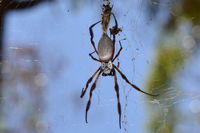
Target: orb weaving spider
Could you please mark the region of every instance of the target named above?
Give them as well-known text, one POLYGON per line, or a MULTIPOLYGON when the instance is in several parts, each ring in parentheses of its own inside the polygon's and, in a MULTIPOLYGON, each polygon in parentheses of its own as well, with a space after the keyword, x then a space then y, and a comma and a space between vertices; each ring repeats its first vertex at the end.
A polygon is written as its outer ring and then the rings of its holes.
POLYGON ((150 96, 159 96, 156 94, 151 94, 144 91, 129 81, 125 75, 119 70, 119 66, 115 66, 113 63, 120 54, 122 47, 121 43, 119 40, 120 48, 118 52, 117 52, 115 56, 114 57, 115 51, 115 37, 121 30, 122 29, 118 28, 118 24, 115 16, 112 12, 112 7, 110 7, 110 3, 106 4, 103 4, 103 8, 102 20, 95 23, 89 27, 90 36, 91 36, 90 40, 92 45, 94 49, 94 52, 90 53, 89 56, 94 60, 101 63, 101 65, 93 74, 88 80, 86 84, 86 87, 82 89, 81 96, 79 97, 83 98, 86 92, 89 85, 92 81, 96 74, 97 74, 96 78, 90 89, 89 98, 88 102, 87 103, 85 115, 85 119, 86 123, 88 123, 87 119, 87 115, 91 104, 92 95, 94 90, 95 90, 97 81, 99 79, 100 75, 105 76, 114 76, 114 81, 115 85, 114 87, 116 92, 118 105, 119 125, 120 129, 121 127, 121 108, 119 90, 119 86, 117 80, 116 71, 120 74, 123 79, 136 90, 141 92, 150 96), (99 23, 101 22, 103 33, 98 43, 98 51, 97 49, 94 41, 93 40, 94 34, 92 28, 99 23), (110 34, 112 35, 112 39, 107 35, 107 31, 110 20, 110 19, 111 14, 113 17, 115 22, 115 26, 113 26, 110 30, 110 34), (99 59, 96 58, 91 55, 95 53, 98 55, 99 59))

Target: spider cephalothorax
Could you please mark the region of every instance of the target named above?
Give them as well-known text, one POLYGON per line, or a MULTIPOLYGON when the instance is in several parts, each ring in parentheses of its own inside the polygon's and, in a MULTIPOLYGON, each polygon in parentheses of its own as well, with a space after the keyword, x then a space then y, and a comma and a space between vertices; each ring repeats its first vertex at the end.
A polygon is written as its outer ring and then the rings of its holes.
POLYGON ((113 76, 114 75, 114 71, 112 62, 110 61, 108 62, 102 62, 101 64, 102 76, 113 76))
POLYGON ((101 63, 101 65, 88 80, 86 84, 86 87, 82 89, 81 96, 80 95, 81 99, 85 94, 89 85, 92 81, 95 76, 96 76, 95 80, 90 89, 89 98, 86 108, 85 116, 86 124, 87 122, 87 114, 91 105, 92 93, 96 87, 97 80, 99 79, 100 75, 105 76, 114 76, 114 81, 115 85, 114 87, 116 92, 117 98, 117 103, 119 118, 119 126, 121 129, 121 108, 119 91, 119 87, 117 82, 117 78, 116 71, 118 72, 125 81, 135 89, 141 92, 150 96, 157 96, 157 94, 151 94, 144 91, 129 81, 125 75, 119 70, 119 66, 115 66, 113 63, 120 54, 122 47, 121 43, 119 40, 120 47, 119 51, 115 54, 115 37, 121 30, 122 29, 118 28, 118 24, 114 14, 112 12, 112 7, 110 7, 110 3, 106 4, 108 5, 104 5, 103 4, 104 8, 102 16, 102 20, 97 22, 90 26, 89 31, 91 36, 90 40, 94 49, 94 52, 90 53, 89 56, 94 60, 101 63), (103 33, 100 40, 98 44, 98 51, 97 49, 94 41, 93 40, 94 34, 92 28, 97 24, 101 22, 103 33), (107 28, 109 24, 111 15, 113 16, 115 23, 115 25, 111 28, 110 29, 110 33, 111 37, 110 38, 107 34, 107 28), (95 52, 97 54, 99 59, 98 59, 92 56, 95 52))

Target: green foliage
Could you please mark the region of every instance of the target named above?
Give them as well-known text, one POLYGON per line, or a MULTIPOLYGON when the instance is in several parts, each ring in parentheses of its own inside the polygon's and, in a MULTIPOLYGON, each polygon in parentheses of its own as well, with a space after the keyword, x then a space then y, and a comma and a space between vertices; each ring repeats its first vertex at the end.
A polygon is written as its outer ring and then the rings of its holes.
MULTIPOLYGON (((200 0, 185 0, 183 1, 177 1, 172 3, 170 11, 172 14, 166 22, 163 28, 163 32, 160 36, 160 41, 158 45, 159 46, 157 52, 156 62, 152 70, 152 72, 147 85, 149 89, 148 92, 158 93, 161 95, 157 98, 158 104, 156 105, 149 104, 150 120, 148 126, 151 133, 173 133, 175 129, 177 122, 178 112, 177 108, 173 103, 173 99, 167 91, 171 88, 172 90, 176 90, 178 88, 172 87, 173 82, 177 75, 179 71, 180 72, 183 67, 184 63, 187 59, 187 57, 189 50, 185 48, 181 44, 181 39, 180 35, 177 35, 177 31, 180 27, 179 26, 182 22, 180 21, 185 21, 190 22, 191 25, 199 24, 200 20, 200 0)), ((154 98, 150 98, 151 101, 154 98)), ((194 53, 195 48, 192 52, 194 53)))
MULTIPOLYGON (((174 118, 177 118, 172 116, 174 115, 170 115, 166 118, 163 118, 163 115, 161 114, 157 115, 156 114, 155 119, 154 117, 151 121, 152 124, 149 125, 150 130, 151 129, 150 131, 153 133, 172 133, 174 128, 174 125, 176 121, 175 121, 176 119, 174 118)), ((173 110, 169 111, 172 112, 173 112, 173 110)))
MULTIPOLYGON (((149 128, 152 133, 173 133, 176 124, 177 118, 175 114, 176 114, 176 108, 173 104, 173 100, 170 100, 170 94, 165 92, 171 85, 176 75, 179 71, 183 65, 184 62, 186 58, 186 50, 182 47, 174 42, 174 44, 168 44, 169 42, 163 44, 159 46, 156 61, 155 68, 154 66, 152 72, 148 85, 149 91, 154 93, 158 93, 161 94, 157 98, 160 104, 158 105, 151 105, 150 104, 149 109, 151 113, 150 116, 149 128), (170 105, 172 106, 167 106, 170 105)), ((153 100, 152 96, 150 99, 153 100)))
POLYGON ((195 24, 199 24, 200 22, 200 0, 184 0, 182 8, 182 15, 187 18, 195 24))
POLYGON ((170 84, 173 80, 173 78, 182 65, 185 57, 185 51, 183 48, 176 46, 172 45, 168 46, 164 45, 164 47, 162 44, 158 50, 157 60, 156 58, 156 60, 157 62, 155 66, 152 71, 153 71, 151 76, 150 78, 151 80, 149 81, 148 88, 150 88, 150 92, 160 92, 162 97, 162 89, 163 88, 169 87, 170 84), (163 87, 161 88, 160 89, 161 85, 163 87))

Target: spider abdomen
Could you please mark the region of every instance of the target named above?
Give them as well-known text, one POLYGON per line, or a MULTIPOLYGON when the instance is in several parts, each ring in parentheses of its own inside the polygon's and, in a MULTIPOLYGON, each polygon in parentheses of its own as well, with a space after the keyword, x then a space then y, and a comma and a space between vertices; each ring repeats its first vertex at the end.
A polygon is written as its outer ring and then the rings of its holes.
POLYGON ((98 53, 99 59, 103 61, 107 61, 111 59, 112 59, 114 50, 113 44, 112 40, 108 37, 108 35, 104 33, 101 38, 98 44, 98 53))

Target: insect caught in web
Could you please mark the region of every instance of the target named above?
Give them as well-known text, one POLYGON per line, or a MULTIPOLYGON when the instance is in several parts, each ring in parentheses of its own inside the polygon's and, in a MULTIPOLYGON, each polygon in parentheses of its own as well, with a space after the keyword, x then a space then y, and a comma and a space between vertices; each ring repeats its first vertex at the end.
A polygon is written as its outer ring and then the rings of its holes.
POLYGON ((103 4, 102 11, 103 9, 102 20, 99 21, 93 24, 89 27, 90 36, 91 36, 90 40, 92 45, 94 49, 94 52, 90 53, 89 56, 94 60, 101 63, 101 65, 93 74, 88 80, 86 84, 86 87, 82 89, 81 96, 79 97, 83 98, 87 90, 89 85, 92 81, 95 76, 96 76, 95 80, 90 89, 89 98, 88 102, 87 103, 85 115, 85 120, 88 124, 87 115, 90 108, 93 91, 95 90, 96 86, 96 84, 101 74, 103 75, 101 76, 114 76, 114 81, 115 85, 114 87, 116 92, 118 105, 119 125, 120 129, 121 127, 121 106, 120 102, 119 85, 118 86, 116 71, 120 74, 123 79, 136 90, 141 92, 150 96, 159 96, 156 94, 151 94, 144 91, 129 81, 127 77, 119 70, 119 66, 114 65, 113 63, 117 58, 122 50, 122 46, 120 41, 119 40, 120 47, 119 51, 115 54, 115 38, 118 33, 122 31, 119 27, 118 29, 118 22, 113 12, 112 14, 112 8, 114 7, 111 7, 109 1, 107 4, 103 4), (92 28, 96 25, 101 22, 103 33, 98 43, 98 48, 97 50, 94 40, 93 42, 94 34, 92 28), (115 24, 112 28, 109 29, 112 39, 107 35, 107 31, 110 20, 111 15, 113 16, 115 24), (98 55, 99 59, 96 58, 92 55, 95 53, 98 55))

